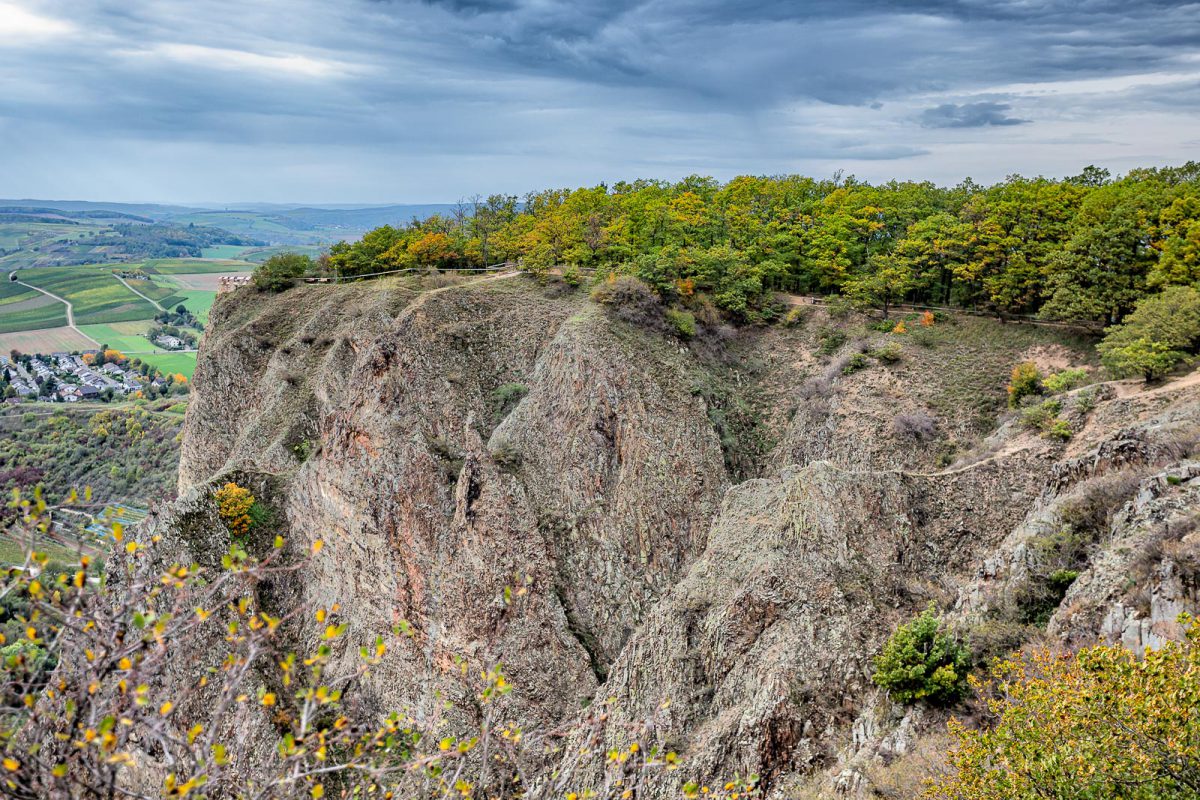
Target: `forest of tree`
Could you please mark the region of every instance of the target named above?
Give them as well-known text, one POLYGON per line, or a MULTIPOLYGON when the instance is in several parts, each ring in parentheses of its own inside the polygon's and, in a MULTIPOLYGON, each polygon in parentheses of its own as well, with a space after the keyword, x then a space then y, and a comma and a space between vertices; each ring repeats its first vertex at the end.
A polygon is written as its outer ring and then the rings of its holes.
POLYGON ((750 321, 768 315, 772 291, 846 295, 858 305, 881 307, 900 301, 1113 324, 1122 320, 1142 297, 1168 286, 1200 282, 1200 162, 1177 167, 1140 169, 1118 178, 1095 166, 1062 180, 1014 176, 989 187, 968 181, 947 189, 927 182, 892 182, 876 185, 842 177, 820 180, 800 176, 738 177, 726 183, 694 176, 675 183, 649 180, 531 193, 523 197, 496 195, 461 205, 458 213, 374 229, 356 243, 339 243, 330 250, 329 266, 344 277, 411 267, 437 268, 475 266, 518 259, 531 270, 582 268, 636 275, 669 300, 703 293, 731 317, 750 321))

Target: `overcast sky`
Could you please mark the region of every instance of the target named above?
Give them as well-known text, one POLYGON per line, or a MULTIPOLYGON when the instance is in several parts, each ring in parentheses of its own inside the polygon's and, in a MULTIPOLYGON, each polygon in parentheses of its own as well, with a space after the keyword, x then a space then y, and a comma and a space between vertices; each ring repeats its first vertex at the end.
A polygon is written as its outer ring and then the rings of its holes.
POLYGON ((1117 170, 1200 158, 1200 4, 1130 0, 816 0, 581 0, 0 0, 0 197, 148 201, 435 202, 482 194, 644 177, 789 173, 827 176, 839 170, 869 179, 922 178, 954 184, 967 175, 988 182, 1010 173, 1065 175, 1093 162, 1117 170))

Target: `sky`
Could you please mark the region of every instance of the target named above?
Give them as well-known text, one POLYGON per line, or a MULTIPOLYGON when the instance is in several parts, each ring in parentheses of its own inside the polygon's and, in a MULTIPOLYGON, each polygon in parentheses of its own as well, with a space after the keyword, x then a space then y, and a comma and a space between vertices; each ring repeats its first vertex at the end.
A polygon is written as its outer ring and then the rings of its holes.
POLYGON ((824 177, 840 172, 869 180, 994 181, 1013 173, 1063 176, 1095 163, 1115 172, 1200 158, 1200 4, 1127 0, 763 0, 0 0, 0 197, 172 202, 417 203, 632 179, 796 173, 824 177))

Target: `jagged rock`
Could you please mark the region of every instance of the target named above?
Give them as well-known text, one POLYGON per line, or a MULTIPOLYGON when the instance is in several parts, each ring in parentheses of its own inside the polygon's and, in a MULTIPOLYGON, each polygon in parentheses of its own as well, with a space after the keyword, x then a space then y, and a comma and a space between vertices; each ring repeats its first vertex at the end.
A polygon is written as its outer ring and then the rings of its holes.
MULTIPOLYGON (((389 658, 354 690, 365 708, 432 710, 435 689, 455 701, 470 694, 456 658, 476 670, 502 660, 515 687, 508 709, 526 725, 569 720, 596 697, 615 697, 606 736, 617 742, 625 724, 658 713, 656 736, 686 756, 690 772, 703 779, 758 773, 767 792, 783 796, 807 780, 852 797, 870 791, 870 766, 902 756, 944 719, 938 713, 896 708, 871 684, 872 658, 895 627, 935 599, 963 626, 981 621, 1028 572, 1032 541, 1054 529, 1065 506, 1103 476, 1133 474, 1142 482, 1051 620, 1049 632, 1068 643, 1102 635, 1140 646, 1157 642, 1170 615, 1196 606, 1196 580, 1168 559, 1150 560, 1147 614, 1136 609, 1125 580, 1164 522, 1195 513, 1200 486, 1182 443, 1199 417, 1196 387, 1124 397, 1102 386, 1070 446, 1053 445, 1007 424, 995 431, 979 459, 946 468, 943 448, 973 446, 979 408, 940 406, 936 442, 899 439, 891 427, 897 412, 933 413, 942 381, 989 358, 1001 365, 978 392, 1003 397, 1003 380, 1029 342, 911 350, 899 365, 837 376, 818 392, 801 389, 822 366, 812 331, 746 331, 719 357, 615 320, 580 295, 551 296, 515 278, 418 293, 402 281, 298 288, 278 296, 225 296, 218 303, 200 355, 182 448, 181 499, 146 528, 168 532, 196 556, 223 550, 211 526, 189 527, 211 484, 236 474, 271 495, 290 545, 303 552, 318 537, 326 544, 295 584, 278 590, 279 602, 341 603, 348 655, 383 633, 389 658), (710 386, 763 401, 731 431, 710 386), (529 589, 519 605, 503 603, 504 588, 517 583, 529 589), (498 388, 522 384, 515 407, 498 403, 498 388), (742 481, 729 464, 752 463, 758 477, 742 481), (389 634, 400 619, 412 623, 412 637, 389 634)), ((457 723, 471 724, 469 704, 460 704, 457 723)))

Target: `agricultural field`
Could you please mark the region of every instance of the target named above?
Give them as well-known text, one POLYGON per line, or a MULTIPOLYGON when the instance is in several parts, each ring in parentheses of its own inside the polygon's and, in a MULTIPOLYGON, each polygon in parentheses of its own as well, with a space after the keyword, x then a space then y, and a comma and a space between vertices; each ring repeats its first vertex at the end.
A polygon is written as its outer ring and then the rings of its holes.
POLYGON ((99 342, 126 353, 133 354, 157 351, 166 352, 144 336, 152 324, 151 320, 138 320, 121 322, 81 325, 80 329, 87 335, 99 342))
POLYGON ((169 307, 173 308, 179 304, 183 304, 188 310, 194 314, 202 325, 207 325, 209 321, 209 312, 216 298, 216 291, 211 291, 184 289, 176 292, 169 307))
POLYGON ((0 352, 5 354, 14 349, 24 353, 37 353, 68 352, 95 348, 96 344, 69 327, 59 327, 22 331, 0 332, 0 352))
POLYGON ((140 266, 144 271, 152 275, 196 274, 205 273, 226 273, 252 270, 255 264, 245 261, 230 259, 153 259, 128 266, 132 268, 140 266))
POLYGON ((0 333, 6 332, 58 327, 66 324, 66 307, 60 302, 33 289, 11 281, 5 281, 0 284, 0 333))
POLYGON ((127 282, 132 289, 165 306, 171 305, 167 301, 174 293, 174 287, 152 280, 128 280, 127 282))
POLYGON ((194 373, 196 365, 196 354, 192 352, 157 352, 159 353, 137 355, 136 357, 165 373, 182 374, 190 381, 194 373))
POLYGON ((72 303, 76 323, 106 322, 152 318, 157 311, 150 303, 135 294, 114 277, 109 269, 92 267, 57 267, 23 270, 18 273, 21 280, 44 289, 72 303))
POLYGON ((236 245, 217 245, 202 249, 202 256, 206 259, 238 259, 242 258, 244 253, 258 249, 258 248, 236 245))
POLYGON ((158 309, 138 292, 170 310, 182 304, 205 325, 222 275, 249 275, 250 262, 226 259, 157 259, 131 263, 20 269, 18 278, 72 302, 75 320, 84 336, 67 328, 66 305, 29 287, 10 281, 0 281, 0 341, 5 343, 3 352, 15 347, 23 352, 49 352, 93 348, 99 341, 130 352, 151 354, 145 360, 170 370, 190 376, 194 368, 194 355, 162 351, 140 335, 147 330, 158 309), (151 280, 128 279, 129 288, 114 276, 113 271, 139 269, 150 274, 151 280))
POLYGON ((261 263, 265 261, 271 256, 282 253, 299 253, 315 260, 328 248, 318 245, 277 245, 279 246, 247 248, 238 256, 248 262, 261 263))

